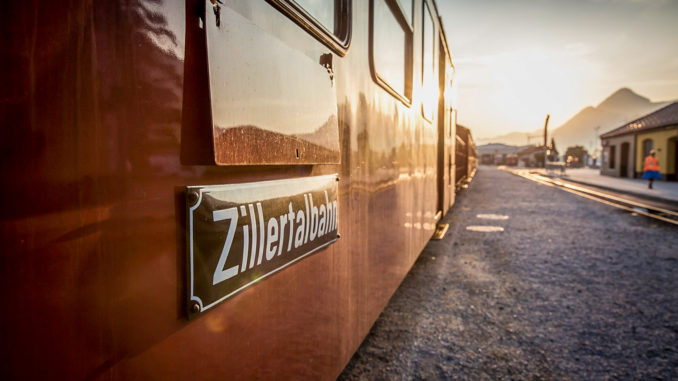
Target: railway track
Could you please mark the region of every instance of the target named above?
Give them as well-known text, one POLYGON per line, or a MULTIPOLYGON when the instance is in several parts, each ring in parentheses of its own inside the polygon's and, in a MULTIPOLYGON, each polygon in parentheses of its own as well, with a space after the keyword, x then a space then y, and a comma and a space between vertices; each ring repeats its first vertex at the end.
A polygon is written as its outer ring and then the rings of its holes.
POLYGON ((547 186, 555 187, 574 194, 636 214, 641 215, 675 225, 678 225, 678 213, 677 211, 664 208, 637 200, 633 200, 615 195, 599 190, 595 190, 582 186, 570 183, 556 178, 552 178, 542 174, 531 172, 528 170, 506 170, 516 175, 547 186))

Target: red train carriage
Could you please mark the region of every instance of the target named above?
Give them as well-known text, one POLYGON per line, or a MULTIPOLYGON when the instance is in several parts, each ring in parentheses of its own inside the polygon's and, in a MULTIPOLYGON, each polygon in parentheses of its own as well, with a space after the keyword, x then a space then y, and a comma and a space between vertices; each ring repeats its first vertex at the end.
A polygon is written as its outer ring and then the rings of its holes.
MULTIPOLYGON (((312 1, 272 0, 266 1, 138 0, 49 2, 32 0, 0 4, 3 37, 0 101, 2 120, 2 213, 0 221, 4 348, 0 373, 11 378, 120 379, 212 379, 291 378, 332 379, 338 375, 432 235, 439 219, 454 202, 455 169, 454 114, 449 97, 453 71, 445 35, 433 0, 312 1)), ((469 149, 465 172, 472 172, 476 158, 469 149)))

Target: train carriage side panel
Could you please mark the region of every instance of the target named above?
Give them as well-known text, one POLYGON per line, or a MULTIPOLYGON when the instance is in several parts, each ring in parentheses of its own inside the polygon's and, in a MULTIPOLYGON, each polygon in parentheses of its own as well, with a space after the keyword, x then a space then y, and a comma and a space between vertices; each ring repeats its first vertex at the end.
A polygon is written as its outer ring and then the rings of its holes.
POLYGON ((455 132, 455 162, 456 166, 455 171, 455 182, 458 188, 463 181, 467 178, 468 172, 468 154, 469 150, 468 133, 468 129, 461 125, 457 124, 455 132))
POLYGON ((478 160, 477 147, 473 139, 470 129, 468 132, 468 155, 467 153, 468 161, 468 168, 467 170, 469 181, 473 178, 477 170, 478 166, 478 160))
MULTIPOLYGON (((331 27, 321 27, 331 21, 305 1, 163 1, 153 0, 45 2, 33 0, 4 3, 0 28, 8 40, 3 49, 2 127, 0 250, 2 293, 6 308, 2 318, 3 354, 1 373, 11 378, 124 379, 334 379, 350 358, 434 231, 438 206, 438 117, 436 97, 432 114, 424 115, 424 26, 431 22, 434 48, 440 47, 440 26, 433 1, 414 0, 410 13, 393 0, 337 1, 337 7, 350 6, 350 46, 333 40, 331 27), (340 240, 252 285, 189 321, 186 311, 186 187, 297 179, 337 173, 340 240), (380 10, 378 25, 403 28, 406 48, 411 50, 409 87, 403 99, 375 79, 373 67, 375 37, 374 9, 380 10), (332 131, 329 152, 299 145, 299 156, 285 135, 294 132, 310 142, 312 134, 289 127, 318 120, 332 131), (227 120, 245 108, 250 118, 274 126, 266 133, 244 122, 237 131, 249 140, 221 136, 215 120, 227 120)), ((441 50, 430 52, 436 64, 441 50)), ((444 119, 445 128, 453 128, 452 120, 444 119)))

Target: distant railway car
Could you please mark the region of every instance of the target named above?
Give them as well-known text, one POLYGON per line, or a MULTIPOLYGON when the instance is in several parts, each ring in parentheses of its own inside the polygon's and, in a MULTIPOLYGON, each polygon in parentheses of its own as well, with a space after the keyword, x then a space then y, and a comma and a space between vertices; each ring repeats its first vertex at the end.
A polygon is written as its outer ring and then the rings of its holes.
POLYGON ((3 357, 0 373, 7 379, 333 379, 340 373, 432 235, 440 218, 454 202, 455 182, 473 175, 478 160, 469 130, 456 127, 450 92, 454 68, 434 0, 309 1, 173 0, 43 1, 4 1, 0 15, 3 37, 1 69, 2 186, 0 231, 3 357))
POLYGON ((476 172, 478 164, 478 158, 477 149, 471 134, 470 129, 460 125, 456 125, 455 146, 455 155, 456 159, 455 182, 457 184, 457 188, 465 181, 470 181, 476 172))
POLYGON ((518 164, 518 156, 515 154, 511 154, 506 156, 506 165, 509 166, 517 166, 518 164))
POLYGON ((494 165, 495 163, 495 155, 493 154, 482 154, 480 160, 481 164, 486 165, 494 165))
POLYGON ((467 177, 469 181, 474 177, 478 167, 478 156, 477 147, 474 141, 470 130, 467 130, 467 149, 468 147, 467 156, 468 165, 467 170, 467 177))

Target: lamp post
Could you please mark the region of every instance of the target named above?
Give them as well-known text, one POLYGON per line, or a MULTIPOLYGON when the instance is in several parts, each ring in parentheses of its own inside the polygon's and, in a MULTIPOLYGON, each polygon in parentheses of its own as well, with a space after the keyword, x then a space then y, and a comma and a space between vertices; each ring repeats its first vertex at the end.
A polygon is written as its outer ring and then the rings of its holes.
POLYGON ((548 124, 550 117, 548 113, 545 120, 544 129, 543 145, 544 149, 544 167, 546 170, 547 166, 547 162, 548 158, 550 155, 550 150, 547 144, 548 130, 548 124))
POLYGON ((593 167, 595 168, 597 165, 597 159, 599 155, 600 150, 599 149, 599 131, 601 127, 597 126, 596 128, 595 126, 595 135, 594 144, 593 155, 592 160, 593 158, 593 167))

